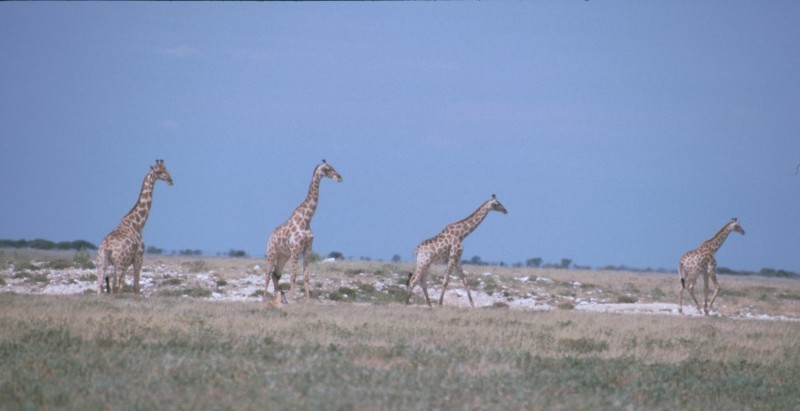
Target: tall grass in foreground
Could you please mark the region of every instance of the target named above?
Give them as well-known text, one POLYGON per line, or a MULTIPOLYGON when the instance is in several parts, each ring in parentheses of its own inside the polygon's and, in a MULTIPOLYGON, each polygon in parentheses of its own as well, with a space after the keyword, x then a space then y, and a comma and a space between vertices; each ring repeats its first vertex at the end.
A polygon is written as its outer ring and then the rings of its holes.
POLYGON ((267 311, 258 303, 218 303, 182 298, 95 297, 58 297, 0 294, 0 409, 283 409, 577 409, 640 408, 657 409, 797 409, 800 374, 800 329, 799 323, 662 316, 596 314, 562 310, 535 313, 502 309, 431 309, 403 305, 321 304, 292 304, 284 311, 267 311))

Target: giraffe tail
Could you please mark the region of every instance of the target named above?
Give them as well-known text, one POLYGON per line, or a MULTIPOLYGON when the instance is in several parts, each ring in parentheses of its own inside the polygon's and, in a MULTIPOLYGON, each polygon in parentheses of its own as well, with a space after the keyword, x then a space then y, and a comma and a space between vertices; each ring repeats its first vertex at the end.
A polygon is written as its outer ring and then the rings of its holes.
POLYGON ((685 279, 684 272, 682 264, 679 264, 678 271, 680 276, 681 288, 681 289, 685 289, 685 279))
POLYGON ((97 265, 98 269, 98 277, 100 277, 101 285, 103 281, 105 284, 106 293, 110 293, 110 279, 108 275, 108 265, 111 260, 111 250, 110 250, 104 248, 98 251, 97 265))

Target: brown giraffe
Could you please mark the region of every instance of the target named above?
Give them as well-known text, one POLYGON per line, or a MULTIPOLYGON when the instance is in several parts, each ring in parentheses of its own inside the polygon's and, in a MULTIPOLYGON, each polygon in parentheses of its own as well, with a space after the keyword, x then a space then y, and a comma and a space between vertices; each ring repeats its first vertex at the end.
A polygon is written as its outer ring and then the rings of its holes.
POLYGON ((119 293, 121 291, 125 276, 129 266, 133 264, 133 291, 137 294, 141 292, 139 283, 144 251, 144 243, 142 237, 142 231, 149 215, 152 203, 152 193, 156 180, 166 181, 169 185, 173 185, 173 181, 162 160, 156 160, 156 164, 151 167, 144 179, 138 200, 131 210, 125 215, 119 225, 103 239, 97 253, 96 260, 98 271, 98 294, 102 294, 104 280, 107 292, 119 293), (113 277, 109 276, 108 269, 113 267, 114 271, 113 277))
POLYGON ((724 242, 730 233, 734 231, 744 235, 745 232, 739 223, 737 218, 733 218, 730 222, 725 225, 715 236, 706 241, 699 247, 684 254, 681 258, 679 264, 679 272, 681 284, 681 289, 679 293, 679 312, 683 313, 682 307, 683 299, 683 290, 687 289, 689 293, 696 305, 698 312, 701 312, 699 303, 694 293, 694 286, 699 275, 702 274, 704 281, 704 314, 708 315, 714 302, 718 295, 720 287, 717 281, 715 272, 716 264, 714 255, 724 242), (708 284, 709 276, 715 289, 710 302, 708 302, 708 295, 709 289, 708 284))
POLYGON ((408 288, 407 305, 410 300, 414 286, 419 282, 429 308, 431 304, 428 293, 426 279, 430 265, 437 263, 448 263, 444 276, 441 295, 439 301, 439 305, 443 305, 443 299, 449 280, 450 271, 456 270, 460 275, 468 296, 470 304, 473 308, 474 305, 464 272, 461 266, 461 256, 463 251, 462 242, 484 219, 490 211, 497 211, 507 214, 507 210, 496 198, 493 194, 491 199, 482 204, 476 211, 464 219, 446 226, 438 235, 422 242, 415 250, 417 258, 415 271, 409 279, 408 288))
POLYGON ((308 262, 311 253, 314 236, 310 227, 310 223, 317 207, 320 183, 323 177, 331 178, 338 182, 342 182, 342 178, 334 168, 324 160, 315 167, 306 199, 297 206, 288 220, 274 230, 269 238, 266 251, 267 267, 265 274, 265 281, 264 300, 269 304, 266 294, 270 282, 272 278, 275 293, 279 293, 278 283, 284 267, 287 261, 291 260, 290 296, 295 297, 295 282, 297 271, 297 264, 299 257, 303 255, 303 276, 306 300, 310 300, 308 262))

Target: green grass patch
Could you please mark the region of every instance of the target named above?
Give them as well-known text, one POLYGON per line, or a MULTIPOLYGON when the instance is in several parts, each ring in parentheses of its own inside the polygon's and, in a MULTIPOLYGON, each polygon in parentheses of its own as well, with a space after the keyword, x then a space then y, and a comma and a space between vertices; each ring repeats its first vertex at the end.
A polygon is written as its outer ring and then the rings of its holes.
POLYGON ((0 409, 434 409, 752 409, 757 410, 796 409, 800 371, 799 324, 791 322, 603 314, 566 310, 535 313, 511 310, 410 307, 399 304, 289 304, 282 310, 267 310, 261 303, 217 302, 196 299, 149 297, 45 296, 0 294, 0 409))

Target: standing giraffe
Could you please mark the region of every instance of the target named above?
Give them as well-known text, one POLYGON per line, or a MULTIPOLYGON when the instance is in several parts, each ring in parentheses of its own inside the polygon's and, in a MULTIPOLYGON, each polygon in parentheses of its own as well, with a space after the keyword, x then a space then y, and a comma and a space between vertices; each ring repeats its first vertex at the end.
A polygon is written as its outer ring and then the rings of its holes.
POLYGON ((696 306, 699 313, 700 309, 699 303, 694 293, 694 287, 698 276, 702 273, 704 281, 704 312, 707 316, 720 290, 715 274, 716 262, 714 255, 721 246, 732 231, 736 231, 744 236, 745 232, 739 224, 737 217, 728 222, 715 236, 706 241, 699 247, 684 254, 681 258, 679 264, 679 272, 681 284, 681 289, 679 293, 679 312, 683 313, 682 307, 683 297, 683 290, 687 289, 696 306), (710 302, 708 302, 708 293, 709 291, 708 282, 710 276, 715 290, 710 302))
POLYGON ((121 291, 125 276, 129 266, 133 264, 133 290, 136 294, 140 293, 140 273, 142 265, 144 252, 144 243, 142 237, 142 231, 149 215, 152 203, 152 193, 156 180, 166 181, 169 185, 173 185, 173 181, 162 160, 156 160, 156 164, 151 167, 144 179, 138 200, 131 210, 125 215, 119 225, 104 238, 97 252, 96 263, 98 270, 98 294, 102 294, 104 280, 107 292, 119 293, 121 291), (114 267, 114 276, 109 279, 108 268, 114 267))
POLYGON ((342 178, 334 168, 323 159, 321 163, 315 167, 306 199, 297 206, 288 220, 274 230, 269 238, 266 251, 267 267, 265 274, 265 283, 264 300, 269 304, 266 294, 271 277, 274 287, 274 292, 278 294, 278 283, 284 267, 287 261, 291 259, 290 296, 295 297, 295 282, 297 271, 297 264, 299 257, 303 255, 303 274, 306 300, 310 300, 308 265, 308 260, 312 251, 312 245, 314 237, 310 227, 310 223, 317 207, 320 183, 323 177, 331 178, 338 182, 342 182, 342 178))
POLYGON ((455 269, 461 277, 469 299, 470 304, 473 308, 474 305, 464 272, 461 266, 461 257, 463 250, 462 242, 484 219, 490 211, 498 211, 507 214, 507 210, 496 198, 493 194, 491 199, 482 204, 477 210, 463 220, 448 225, 437 235, 420 243, 415 252, 417 258, 415 271, 409 279, 408 288, 407 305, 410 300, 413 288, 419 282, 429 307, 431 303, 428 295, 426 279, 430 265, 436 263, 448 263, 444 276, 442 292, 439 301, 439 305, 443 305, 443 299, 449 280, 450 272, 455 269))

